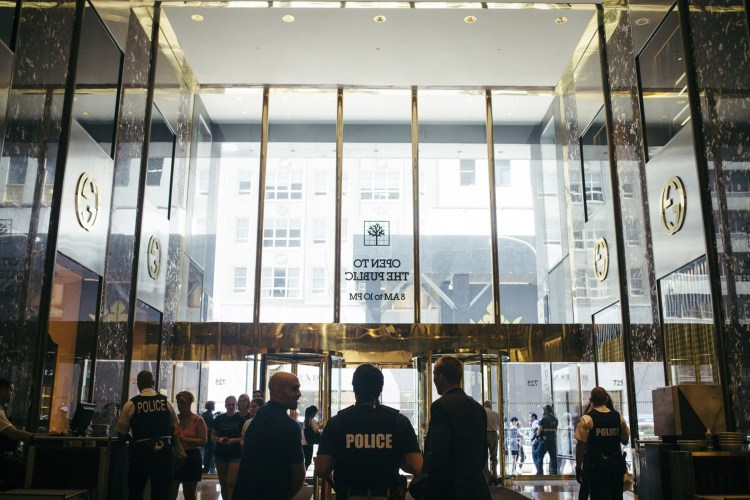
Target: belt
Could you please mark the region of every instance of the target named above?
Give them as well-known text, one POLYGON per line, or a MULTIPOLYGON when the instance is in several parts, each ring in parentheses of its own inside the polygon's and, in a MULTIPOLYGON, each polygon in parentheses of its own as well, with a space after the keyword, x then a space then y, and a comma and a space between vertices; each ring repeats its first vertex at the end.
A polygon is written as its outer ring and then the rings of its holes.
POLYGON ((172 442, 172 437, 170 436, 163 436, 161 437, 148 438, 133 440, 132 442, 135 444, 154 443, 158 441, 162 441, 166 444, 171 444, 172 442))
POLYGON ((387 488, 383 489, 352 488, 349 488, 347 496, 362 496, 385 497, 389 497, 391 490, 387 488))

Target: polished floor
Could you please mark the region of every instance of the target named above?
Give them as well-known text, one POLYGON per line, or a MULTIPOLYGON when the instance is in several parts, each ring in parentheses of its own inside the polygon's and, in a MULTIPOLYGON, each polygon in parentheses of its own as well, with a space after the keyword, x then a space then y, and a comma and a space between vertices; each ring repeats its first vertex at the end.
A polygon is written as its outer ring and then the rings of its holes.
MULTIPOLYGON (((543 500, 574 500, 578 498, 578 485, 575 480, 565 479, 557 479, 553 480, 540 478, 541 479, 529 479, 510 481, 507 489, 518 492, 528 498, 543 500)), ((202 500, 221 500, 218 481, 214 479, 205 479, 199 483, 197 499, 202 500)), ((306 485, 295 498, 295 500, 310 500, 313 496, 312 486, 306 485)), ((494 500, 499 500, 505 496, 502 494, 503 488, 491 485, 490 489, 494 500)), ((636 498, 631 492, 625 492, 624 500, 630 500, 636 498)), ((177 500, 184 500, 181 491, 177 500)), ((407 499, 412 499, 407 494, 407 499)))

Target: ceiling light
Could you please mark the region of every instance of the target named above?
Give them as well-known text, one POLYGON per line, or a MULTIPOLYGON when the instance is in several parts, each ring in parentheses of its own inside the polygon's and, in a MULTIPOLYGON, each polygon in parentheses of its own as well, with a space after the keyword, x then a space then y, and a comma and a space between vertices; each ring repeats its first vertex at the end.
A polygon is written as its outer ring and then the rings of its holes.
POLYGON ((474 15, 469 15, 464 18, 464 22, 468 23, 469 24, 475 23, 477 21, 477 17, 473 16, 474 15))
POLYGON ((83 111, 82 114, 84 116, 88 116, 89 114, 89 112, 85 111, 83 111))
POLYGON ((195 14, 191 16, 191 19, 196 22, 200 22, 204 20, 204 17, 201 15, 199 14, 195 14))
POLYGON ((636 25, 641 26, 646 25, 649 23, 649 19, 645 18, 640 18, 635 21, 635 23, 636 25))
POLYGON ((554 22, 557 24, 564 24, 567 22, 567 18, 563 16, 560 16, 556 18, 554 22))
POLYGON ((373 18, 374 22, 378 23, 382 23, 386 22, 386 17, 382 15, 378 15, 373 18))
POLYGON ((282 20, 287 23, 291 23, 295 20, 294 16, 287 14, 282 17, 282 20))

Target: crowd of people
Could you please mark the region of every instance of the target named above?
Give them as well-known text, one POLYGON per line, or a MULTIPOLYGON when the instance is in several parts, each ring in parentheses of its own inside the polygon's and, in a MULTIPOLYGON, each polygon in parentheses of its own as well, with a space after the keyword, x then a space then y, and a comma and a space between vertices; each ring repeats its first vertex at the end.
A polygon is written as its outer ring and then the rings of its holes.
MULTIPOLYGON (((215 402, 208 401, 202 414, 193 413, 194 395, 186 390, 175 396, 176 408, 154 389, 154 375, 146 370, 137 375, 138 394, 123 405, 115 429, 120 439, 128 443, 128 498, 140 500, 149 481, 151 499, 176 499, 181 483, 185 500, 195 499, 197 486, 204 472, 217 472, 223 500, 268 499, 291 499, 302 488, 307 469, 313 464, 317 476, 330 479, 339 499, 356 499, 403 500, 408 486, 401 470, 414 475, 408 491, 415 499, 491 499, 489 484, 500 484, 497 473, 499 433, 502 421, 489 400, 480 405, 462 390, 463 364, 455 357, 443 356, 434 364, 433 381, 440 397, 432 403, 423 452, 410 420, 396 410, 380 403, 384 382, 383 373, 371 363, 358 366, 351 379, 356 403, 333 416, 323 429, 316 406, 307 407, 302 424, 289 417, 288 410, 296 410, 301 396, 299 379, 291 373, 277 372, 268 380, 269 401, 264 400, 262 390, 224 399, 225 413, 215 414, 215 402), (173 448, 184 449, 184 460, 175 468, 173 448), (314 445, 318 445, 317 456, 313 459, 314 445)), ((581 498, 621 498, 624 461, 620 446, 628 442, 628 427, 603 388, 592 389, 589 407, 575 430, 576 479, 581 483, 581 498)), ((557 422, 552 405, 544 405, 541 419, 531 412, 528 430, 536 472, 541 475, 544 457, 549 454, 549 473, 557 474, 557 422)), ((6 453, 15 441, 35 439, 33 434, 14 428, 1 407, 13 399, 13 384, 0 378, 0 438, 2 469, 15 471, 22 478, 23 461, 6 453)), ((523 434, 517 417, 511 417, 507 443, 513 470, 524 461, 523 434)))

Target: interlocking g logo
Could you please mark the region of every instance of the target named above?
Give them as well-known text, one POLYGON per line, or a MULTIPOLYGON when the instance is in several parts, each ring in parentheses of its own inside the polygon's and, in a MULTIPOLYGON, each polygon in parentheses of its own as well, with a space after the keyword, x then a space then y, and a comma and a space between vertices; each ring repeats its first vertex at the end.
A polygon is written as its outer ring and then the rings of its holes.
POLYGON ((661 222, 663 227, 667 234, 672 235, 679 231, 683 227, 686 209, 686 204, 685 187, 681 179, 676 176, 674 176, 665 183, 661 193, 661 222))
POLYGON ((593 261, 594 267, 594 272, 597 279, 600 283, 605 280, 608 274, 609 260, 608 244, 604 238, 598 238, 594 245, 593 261))
POLYGON ((159 276, 161 267, 161 244, 160 240, 157 236, 153 236, 149 239, 147 251, 147 265, 149 276, 155 280, 159 276))
POLYGON ((79 178, 76 186, 75 207, 78 222, 85 230, 90 231, 96 223, 98 217, 100 200, 98 186, 93 176, 85 171, 79 178))

